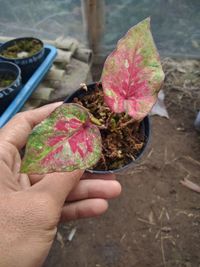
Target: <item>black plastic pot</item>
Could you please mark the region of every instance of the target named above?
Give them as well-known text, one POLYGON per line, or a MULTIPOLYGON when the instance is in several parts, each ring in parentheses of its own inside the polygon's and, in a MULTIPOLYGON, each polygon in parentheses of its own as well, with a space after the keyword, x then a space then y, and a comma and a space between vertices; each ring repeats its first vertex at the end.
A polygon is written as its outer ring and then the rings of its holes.
POLYGON ((20 67, 21 70, 22 80, 23 83, 26 83, 33 73, 39 66, 42 62, 44 57, 44 46, 42 41, 36 38, 30 37, 24 37, 20 38, 17 38, 9 41, 0 46, 0 60, 12 62, 16 64, 20 67), (9 47, 10 47, 16 44, 20 41, 22 41, 23 40, 36 40, 41 44, 42 48, 37 52, 31 56, 27 57, 19 58, 12 58, 3 56, 2 53, 4 51, 9 47))
POLYGON ((9 74, 13 76, 13 82, 9 83, 11 84, 3 88, 0 88, 0 115, 3 113, 10 103, 15 97, 21 88, 21 71, 19 67, 15 64, 10 62, 0 62, 0 76, 5 75, 9 75, 9 74))
MULTIPOLYGON (((150 131, 150 120, 148 116, 146 117, 145 117, 141 123, 141 130, 143 131, 145 138, 146 136, 146 141, 143 147, 135 160, 126 165, 121 168, 113 170, 104 171, 100 170, 92 170, 88 169, 87 171, 93 173, 99 174, 114 173, 120 173, 127 169, 136 165, 143 155, 147 148, 148 143, 149 143, 151 129, 150 131)), ((67 97, 64 101, 64 103, 70 103, 74 101, 72 100, 76 97, 80 98, 88 94, 95 89, 97 83, 93 83, 88 85, 87 86, 88 90, 87 91, 81 88, 76 91, 67 97)))

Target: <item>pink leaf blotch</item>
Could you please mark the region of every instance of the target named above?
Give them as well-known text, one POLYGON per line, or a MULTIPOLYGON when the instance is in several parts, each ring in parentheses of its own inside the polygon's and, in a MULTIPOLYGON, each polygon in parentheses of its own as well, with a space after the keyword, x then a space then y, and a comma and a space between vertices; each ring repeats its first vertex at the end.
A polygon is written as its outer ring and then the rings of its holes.
POLYGON ((130 29, 124 37, 118 43, 116 48, 108 57, 105 62, 101 79, 104 93, 104 98, 106 103, 114 113, 118 113, 125 112, 138 121, 142 120, 149 112, 157 100, 157 95, 164 79, 164 75, 157 50, 150 30, 150 18, 147 18, 130 29))
POLYGON ((22 162, 21 171, 22 173, 37 174, 56 172, 72 171, 76 169, 84 169, 92 167, 99 159, 101 155, 101 136, 98 127, 91 123, 89 113, 85 108, 77 104, 68 103, 70 104, 64 104, 60 106, 51 113, 49 117, 36 126, 29 137, 26 147, 25 155, 22 162))

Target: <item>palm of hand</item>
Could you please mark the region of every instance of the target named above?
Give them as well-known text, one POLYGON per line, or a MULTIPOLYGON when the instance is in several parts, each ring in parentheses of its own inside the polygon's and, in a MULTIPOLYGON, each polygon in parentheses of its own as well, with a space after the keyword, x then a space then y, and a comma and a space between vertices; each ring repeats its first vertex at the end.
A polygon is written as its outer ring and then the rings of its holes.
POLYGON ((19 151, 25 144, 29 134, 34 125, 38 123, 43 119, 57 106, 54 104, 32 111, 18 115, 6 125, 7 126, 0 130, 0 219, 0 231, 1 235, 0 250, 0 266, 4 267, 21 266, 19 267, 40 266, 44 262, 55 236, 58 222, 85 217, 89 217, 98 215, 104 212, 107 208, 107 203, 106 199, 112 198, 119 195, 121 189, 119 183, 113 180, 114 175, 102 176, 82 175, 83 171, 79 170, 69 173, 54 173, 41 176, 35 175, 30 176, 19 173, 21 162, 19 151))

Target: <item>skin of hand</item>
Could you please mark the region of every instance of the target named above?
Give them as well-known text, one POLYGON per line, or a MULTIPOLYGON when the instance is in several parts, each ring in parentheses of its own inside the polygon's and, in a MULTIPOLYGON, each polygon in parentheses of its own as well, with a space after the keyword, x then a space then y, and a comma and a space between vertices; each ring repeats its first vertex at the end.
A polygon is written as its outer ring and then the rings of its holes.
POLYGON ((19 113, 0 130, 0 237, 0 267, 37 267, 42 265, 51 247, 56 234, 58 223, 85 217, 90 217, 99 215, 106 211, 108 206, 107 200, 118 196, 121 191, 121 186, 115 179, 114 175, 93 175, 85 173, 81 170, 65 173, 54 173, 43 175, 29 175, 19 173, 21 161, 19 152, 24 146, 33 127, 39 123, 49 115, 60 103, 55 103, 33 110, 19 113))

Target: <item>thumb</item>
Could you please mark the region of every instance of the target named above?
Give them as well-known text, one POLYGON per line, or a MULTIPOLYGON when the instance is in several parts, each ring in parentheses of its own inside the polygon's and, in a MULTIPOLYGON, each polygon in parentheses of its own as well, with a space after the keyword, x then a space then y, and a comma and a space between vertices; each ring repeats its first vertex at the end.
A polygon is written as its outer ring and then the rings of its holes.
POLYGON ((82 176, 84 172, 84 170, 76 170, 72 172, 55 173, 52 173, 45 175, 43 179, 37 183, 32 186, 31 189, 32 190, 43 193, 47 193, 50 197, 54 199, 58 205, 58 206, 62 207, 68 195, 71 191, 77 184, 82 176))

